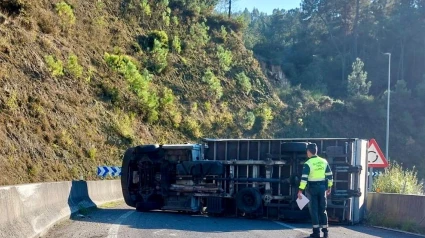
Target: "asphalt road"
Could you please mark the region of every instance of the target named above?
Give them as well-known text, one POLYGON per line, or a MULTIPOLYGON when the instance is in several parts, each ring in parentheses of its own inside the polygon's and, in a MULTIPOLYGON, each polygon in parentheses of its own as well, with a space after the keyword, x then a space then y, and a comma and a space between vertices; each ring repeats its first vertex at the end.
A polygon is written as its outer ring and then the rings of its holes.
MULTIPOLYGON (((54 226, 45 237, 50 238, 55 238, 62 237, 69 238, 73 237, 96 238, 105 237, 109 238, 122 237, 159 237, 212 238, 218 237, 223 238, 258 238, 262 237, 279 238, 295 238, 308 237, 311 230, 311 224, 289 223, 266 220, 253 220, 241 218, 228 218, 210 217, 202 215, 191 215, 172 212, 154 212, 140 213, 125 205, 121 204, 114 208, 102 208, 95 211, 84 217, 78 216, 54 226)), ((335 238, 349 237, 352 238, 392 237, 403 238, 417 238, 417 236, 362 226, 331 226, 330 231, 330 237, 335 238)))

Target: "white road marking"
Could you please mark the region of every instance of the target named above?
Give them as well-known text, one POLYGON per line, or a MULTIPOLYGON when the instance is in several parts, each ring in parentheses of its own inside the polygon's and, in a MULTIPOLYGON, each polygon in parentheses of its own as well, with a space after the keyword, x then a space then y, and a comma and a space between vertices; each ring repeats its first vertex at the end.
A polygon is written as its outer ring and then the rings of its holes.
POLYGON ((107 238, 116 238, 118 237, 118 233, 120 226, 124 220, 135 212, 136 211, 128 211, 128 212, 124 214, 117 219, 116 224, 112 225, 110 229, 109 230, 107 238))
POLYGON ((293 226, 286 224, 282 222, 274 221, 275 223, 290 229, 306 234, 310 234, 310 232, 300 229, 297 228, 293 226))

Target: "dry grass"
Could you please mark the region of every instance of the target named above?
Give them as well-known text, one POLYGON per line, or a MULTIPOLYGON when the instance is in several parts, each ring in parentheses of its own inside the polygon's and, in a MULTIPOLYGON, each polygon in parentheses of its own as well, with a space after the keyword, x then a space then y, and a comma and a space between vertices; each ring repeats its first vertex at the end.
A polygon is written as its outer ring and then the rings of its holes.
MULTIPOLYGON (((96 166, 104 164, 120 166, 122 153, 131 145, 150 143, 167 143, 196 142, 196 137, 203 135, 226 136, 244 133, 237 128, 223 129, 218 124, 232 124, 232 112, 256 107, 256 100, 267 100, 240 95, 233 81, 223 74, 217 73, 222 80, 224 91, 223 101, 228 101, 230 105, 226 110, 220 110, 220 102, 212 101, 207 113, 203 108, 204 102, 208 99, 207 88, 201 81, 204 69, 219 64, 209 55, 216 46, 211 40, 205 48, 190 51, 183 43, 180 55, 169 53, 168 66, 161 74, 153 76, 152 90, 158 92, 165 86, 173 90, 176 97, 176 116, 171 122, 164 119, 152 124, 145 123, 142 118, 144 114, 137 97, 123 78, 109 69, 104 62, 103 54, 119 49, 120 53, 134 58, 141 70, 147 65, 147 54, 143 50, 136 52, 134 45, 138 43, 138 38, 153 30, 164 30, 171 38, 177 35, 187 44, 192 40, 188 33, 188 19, 179 16, 179 25, 163 26, 161 13, 152 8, 152 16, 141 18, 136 11, 124 17, 120 9, 120 1, 105 0, 100 6, 97 1, 75 0, 67 1, 75 18, 62 19, 55 6, 61 0, 2 0, 0 4, 0 123, 0 185, 45 181, 56 181, 78 179, 81 175, 86 179, 96 179, 96 166), (69 56, 73 53, 78 54, 78 70, 53 78, 43 57, 50 55, 64 62, 65 72, 69 56), (189 104, 195 101, 199 101, 197 112, 191 113, 189 104), (221 114, 214 119, 214 114, 221 114)), ((242 50, 233 56, 240 68, 250 68, 252 63, 246 51, 242 50)), ((228 36, 229 47, 244 48, 240 38, 228 36)), ((168 114, 163 111, 159 114, 165 118, 168 114)), ((256 72, 261 80, 265 77, 256 72)), ((190 21, 197 22, 193 16, 190 21)))

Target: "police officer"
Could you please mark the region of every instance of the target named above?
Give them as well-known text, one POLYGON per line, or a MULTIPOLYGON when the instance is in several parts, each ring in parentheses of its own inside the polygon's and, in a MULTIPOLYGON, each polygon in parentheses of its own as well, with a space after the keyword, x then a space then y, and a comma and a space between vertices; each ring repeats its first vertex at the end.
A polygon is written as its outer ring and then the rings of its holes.
POLYGON ((320 238, 320 229, 321 227, 324 234, 324 238, 328 238, 328 218, 326 210, 327 206, 327 201, 326 197, 331 193, 331 188, 333 184, 333 174, 327 161, 317 155, 317 146, 314 142, 307 145, 307 156, 309 159, 304 163, 303 168, 301 182, 299 187, 298 198, 302 199, 301 193, 307 188, 306 192, 310 198, 309 209, 313 226, 313 232, 309 237, 320 238))

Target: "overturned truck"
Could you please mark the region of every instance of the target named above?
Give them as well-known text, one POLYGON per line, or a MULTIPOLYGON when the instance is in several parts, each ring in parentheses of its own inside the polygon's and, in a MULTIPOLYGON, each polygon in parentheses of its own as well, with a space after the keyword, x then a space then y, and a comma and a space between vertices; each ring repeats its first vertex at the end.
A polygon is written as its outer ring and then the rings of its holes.
POLYGON ((333 138, 311 139, 203 139, 201 144, 184 144, 140 145, 126 150, 123 160, 121 181, 123 194, 126 204, 140 211, 159 210, 169 210, 193 212, 205 212, 209 215, 218 215, 260 217, 289 220, 305 220, 309 218, 308 208, 299 209, 296 202, 298 188, 300 181, 303 163, 307 160, 306 147, 309 142, 318 144, 320 156, 328 160, 334 175, 334 184, 331 194, 328 198, 328 213, 330 221, 353 224, 359 222, 363 218, 365 203, 367 172, 367 140, 351 138, 333 138))

